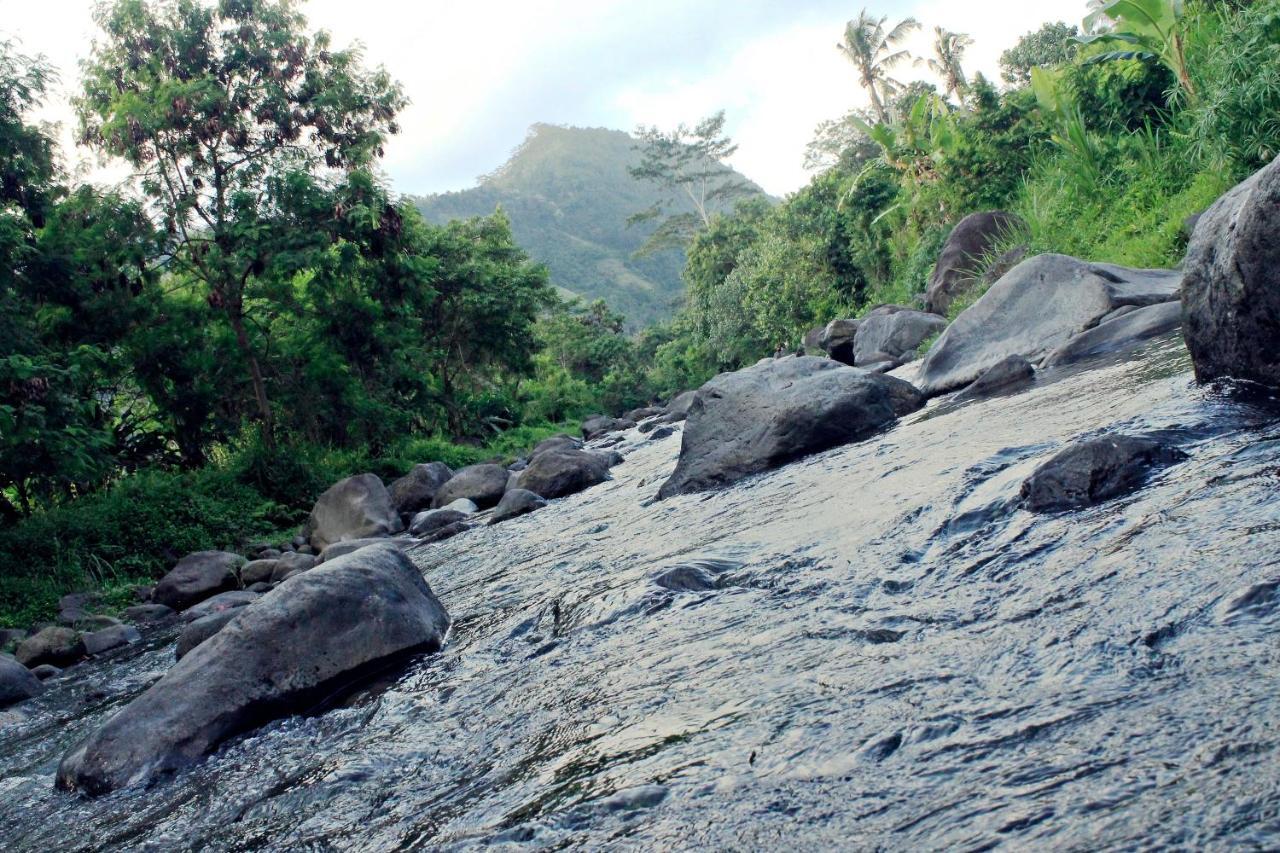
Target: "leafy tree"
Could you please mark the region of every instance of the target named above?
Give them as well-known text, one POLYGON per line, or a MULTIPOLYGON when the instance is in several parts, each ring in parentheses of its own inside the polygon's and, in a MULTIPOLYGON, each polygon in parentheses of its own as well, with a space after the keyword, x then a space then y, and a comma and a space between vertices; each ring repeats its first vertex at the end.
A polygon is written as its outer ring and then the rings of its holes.
POLYGON ((709 226, 714 213, 730 207, 737 200, 761 193, 756 186, 742 178, 724 162, 736 152, 738 146, 724 133, 725 113, 721 111, 704 119, 691 128, 683 124, 670 132, 653 127, 638 127, 640 164, 628 170, 634 179, 655 184, 665 192, 666 199, 629 218, 629 224, 654 221, 660 223, 640 253, 647 254, 669 248, 687 246, 694 236, 709 226))
POLYGON ((292 0, 219 0, 211 6, 194 0, 118 0, 100 8, 96 18, 105 35, 83 67, 84 91, 77 103, 83 142, 129 163, 169 234, 170 268, 202 284, 210 306, 227 320, 248 373, 266 441, 271 442, 273 413, 257 349, 247 328, 253 320, 246 294, 267 266, 280 261, 265 238, 281 214, 269 183, 290 172, 363 168, 380 155, 385 136, 398 130, 393 119, 406 100, 384 71, 364 71, 357 51, 332 49, 327 34, 306 35, 305 20, 292 0))
POLYGON ((1077 55, 1079 44, 1075 39, 1079 34, 1078 28, 1063 22, 1045 23, 1040 29, 1022 36, 1015 46, 1003 52, 999 61, 1004 81, 1013 85, 1026 85, 1030 83, 1031 70, 1038 67, 1053 68, 1071 61, 1077 55))
POLYGON ((840 119, 823 121, 815 130, 814 137, 806 147, 804 158, 804 169, 818 171, 837 167, 849 169, 854 168, 876 157, 879 149, 854 120, 858 119, 864 122, 871 120, 872 116, 864 111, 854 110, 840 119))
POLYGON ((877 120, 886 125, 891 119, 886 103, 902 85, 889 77, 888 73, 893 67, 910 58, 910 54, 900 46, 910 34, 919 29, 919 23, 911 18, 905 19, 886 31, 887 17, 876 18, 863 9, 857 18, 847 23, 843 41, 836 46, 856 68, 861 85, 868 92, 877 120))
POLYGON ((933 45, 934 57, 923 60, 923 64, 931 70, 945 84, 944 96, 954 96, 961 105, 966 102, 969 86, 962 64, 965 51, 973 44, 972 38, 965 34, 952 32, 935 26, 935 37, 933 45))
POLYGON ((1176 77, 1179 87, 1193 104, 1197 98, 1197 89, 1191 75, 1188 63, 1183 0, 1091 0, 1093 11, 1084 21, 1087 34, 1077 38, 1083 44, 1100 43, 1109 44, 1117 43, 1129 46, 1091 57, 1090 62, 1136 59, 1155 59, 1168 68, 1176 77))

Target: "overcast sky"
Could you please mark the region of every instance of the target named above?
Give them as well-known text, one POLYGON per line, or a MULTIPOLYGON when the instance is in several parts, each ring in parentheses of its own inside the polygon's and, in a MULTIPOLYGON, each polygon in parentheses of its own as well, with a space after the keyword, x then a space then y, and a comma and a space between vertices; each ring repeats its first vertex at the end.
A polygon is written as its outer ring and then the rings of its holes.
MULTIPOLYGON (((369 64, 383 64, 402 83, 413 104, 402 114, 402 132, 388 148, 384 167, 397 191, 420 194, 465 188, 502 163, 534 122, 633 129, 638 123, 670 127, 725 108, 730 133, 741 146, 733 164, 772 193, 782 195, 806 183, 802 154, 818 123, 866 103, 850 67, 835 48, 847 19, 857 15, 859 5, 831 0, 442 0, 311 0, 303 6, 313 28, 329 29, 338 45, 362 42, 369 64)), ((1020 35, 1051 19, 1079 23, 1086 0, 985 0, 964 4, 942 0, 866 0, 869 10, 895 19, 912 14, 929 30, 937 24, 975 38, 966 66, 998 80, 997 58, 1020 35)), ((63 82, 42 117, 70 124, 67 100, 95 33, 89 0, 0 0, 0 38, 18 38, 25 53, 44 53, 59 69, 63 82)), ((81 151, 72 157, 96 175, 106 174, 81 151)), ((926 71, 903 67, 898 77, 927 77, 926 71)), ((921 36, 914 52, 927 54, 927 37, 921 36)))

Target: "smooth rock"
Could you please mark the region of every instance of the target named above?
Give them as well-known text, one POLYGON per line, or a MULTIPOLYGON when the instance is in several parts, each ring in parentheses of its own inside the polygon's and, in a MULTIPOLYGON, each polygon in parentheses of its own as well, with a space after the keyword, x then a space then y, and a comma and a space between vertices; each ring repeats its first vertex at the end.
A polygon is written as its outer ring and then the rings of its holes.
POLYGON ((90 632, 83 635, 83 641, 86 652, 90 655, 96 655, 140 641, 142 636, 134 626, 121 624, 90 632))
POLYGON ((209 614, 191 622, 184 627, 178 639, 175 651, 176 658, 180 660, 192 650, 217 633, 239 614, 239 608, 209 614))
POLYGON ((20 643, 15 652, 16 659, 25 666, 32 668, 45 663, 60 667, 64 667, 77 662, 85 657, 86 651, 81 635, 73 629, 60 626, 52 626, 43 629, 20 643))
POLYGON ((947 320, 939 315, 906 309, 890 313, 872 314, 863 319, 859 327, 854 346, 854 360, 856 367, 881 363, 888 361, 900 363, 914 358, 917 348, 924 342, 946 328, 947 320))
POLYGON ((57 772, 57 787, 97 796, 127 786, 144 784, 198 762, 228 738, 293 711, 307 708, 338 688, 416 652, 439 650, 448 629, 450 618, 414 565, 394 545, 380 544, 349 554, 295 577, 238 614, 229 624, 184 656, 162 678, 65 755, 57 772))
POLYGON ((402 520, 392 505, 390 494, 380 479, 371 472, 344 479, 332 486, 317 500, 305 528, 306 540, 301 544, 310 544, 318 553, 338 541, 390 536, 403 530, 402 520))
POLYGON ((663 420, 668 423, 676 423, 685 420, 696 396, 696 391, 690 390, 678 394, 668 405, 663 420))
POLYGON ((9 655, 0 654, 0 709, 33 697, 40 693, 43 688, 41 681, 31 670, 9 655))
POLYGON ((998 210, 971 214, 960 221, 952 231, 942 249, 926 290, 924 307, 933 314, 946 315, 953 301, 967 292, 976 282, 985 260, 1002 241, 1026 227, 1022 219, 1014 214, 998 210))
POLYGON ((164 622, 177 617, 176 613, 172 608, 159 604, 146 604, 133 606, 125 609, 122 615, 128 620, 136 624, 147 624, 164 622))
POLYGON ((575 437, 564 434, 558 434, 549 437, 538 443, 530 453, 528 459, 530 461, 541 453, 551 450, 580 450, 583 446, 583 442, 575 437))
POLYGON ((582 432, 584 439, 591 440, 609 433, 628 430, 636 427, 636 422, 620 418, 612 418, 605 415, 594 415, 585 420, 582 424, 582 432))
POLYGON ((534 511, 547 505, 547 501, 537 494, 525 489, 516 488, 507 492, 497 506, 489 522, 491 526, 534 511))
POLYGON ((61 668, 48 664, 41 664, 31 669, 29 672, 42 682, 46 681, 61 674, 63 670, 61 668))
POLYGON ((282 555, 275 563, 272 574, 269 580, 273 583, 277 583, 299 572, 307 571, 319 563, 319 557, 299 551, 282 555))
POLYGON ((471 529, 472 525, 469 521, 463 520, 446 525, 420 537, 420 541, 424 543, 431 543, 440 542, 454 537, 471 529))
POLYGON ((1198 381, 1204 382, 1227 377, 1257 382, 1272 388, 1280 387, 1280 156, 1220 198, 1200 219, 1192 237, 1185 262, 1186 279, 1183 294, 1183 332, 1198 381))
POLYGON ((410 527, 410 533, 415 536, 425 536, 430 535, 440 529, 466 519, 472 513, 462 512, 446 508, 419 513, 414 519, 410 527))
POLYGON ((641 407, 627 412, 623 417, 624 420, 629 420, 638 423, 649 418, 656 417, 666 413, 665 407, 641 407))
POLYGON ((651 431, 647 441, 656 441, 664 439, 674 435, 677 430, 674 426, 668 425, 664 425, 651 431))
POLYGON ((1179 328, 1182 322, 1182 308, 1180 302, 1169 302, 1136 309, 1104 322, 1093 328, 1076 336, 1047 356, 1041 365, 1045 367, 1068 365, 1109 353, 1134 347, 1146 340, 1171 332, 1179 328))
POLYGON ((921 390, 930 397, 973 383, 985 371, 1010 355, 1020 355, 1034 362, 1068 342, 1074 336, 1096 325, 1099 320, 1122 305, 1144 306, 1176 300, 1182 273, 1162 270, 1135 270, 1104 264, 1092 264, 1062 255, 1041 255, 1025 261, 1001 279, 972 306, 962 313, 932 346, 920 369, 921 390))
POLYGON ((1031 381, 1035 375, 1035 368, 1029 361, 1020 355, 1012 355, 998 362, 982 374, 979 378, 960 393, 959 398, 970 399, 980 397, 1007 390, 1031 381))
POLYGON ((402 551, 406 543, 399 539, 372 538, 370 539, 348 540, 331 545, 323 551, 317 560, 316 566, 321 565, 329 561, 365 548, 376 545, 388 544, 402 551))
POLYGON ((254 583, 247 587, 247 591, 260 594, 266 593, 276 586, 276 584, 272 582, 263 581, 254 583))
POLYGON ((1049 512, 1083 508, 1097 504, 1134 490, 1140 486, 1153 468, 1172 464, 1187 458, 1185 453, 1150 437, 1114 434, 1090 438, 1072 443, 1038 468, 1023 484, 1021 492, 1026 508, 1033 512, 1049 512))
POLYGON ((830 358, 841 363, 852 366, 854 362, 854 351, 856 336, 860 326, 860 321, 856 319, 837 319, 830 322, 824 329, 819 340, 820 348, 827 353, 830 358))
POLYGON ((204 551, 187 555, 157 584, 153 596, 153 602, 180 611, 221 592, 232 590, 239 586, 237 572, 244 561, 239 555, 221 551, 204 551))
POLYGON ((558 450, 542 453, 532 460, 528 468, 519 475, 518 487, 549 500, 577 493, 609 479, 610 460, 601 454, 582 450, 558 450))
POLYGON ((196 605, 181 614, 182 622, 192 622, 210 615, 238 609, 254 603, 260 596, 256 593, 245 590, 238 590, 220 594, 196 605))
POLYGON ((267 548, 257 552, 256 556, 258 560, 270 560, 278 557, 284 552, 280 549, 276 548, 267 548))
POLYGON ((839 365, 836 361, 812 357, 790 358, 716 377, 700 388, 684 431, 679 461, 673 474, 660 489, 659 498, 723 487, 756 473, 778 467, 808 454, 862 439, 924 405, 918 390, 902 380, 839 365))
POLYGON ((458 499, 443 507, 441 509, 454 511, 465 514, 474 514, 479 511, 479 507, 472 501, 465 499, 458 499))
POLYGON ((270 581, 278 563, 278 559, 258 559, 245 564, 240 571, 240 577, 242 585, 249 586, 258 583, 270 581))
POLYGON ((430 507, 439 489, 453 477, 454 472, 441 461, 415 465, 409 473, 394 482, 390 488, 390 494, 393 508, 403 517, 414 514, 430 507))
POLYGON ((75 627, 82 632, 96 631, 111 627, 122 625, 122 621, 113 617, 100 614, 87 616, 76 623, 75 627))
POLYGON ((485 509, 495 506, 506 491, 509 472, 504 467, 494 464, 479 464, 463 468, 438 490, 433 501, 433 508, 443 508, 460 499, 470 500, 480 508, 485 509))
POLYGON ((804 335, 802 339, 802 346, 807 354, 814 355, 822 350, 821 342, 825 331, 825 327, 820 326, 809 329, 804 335))

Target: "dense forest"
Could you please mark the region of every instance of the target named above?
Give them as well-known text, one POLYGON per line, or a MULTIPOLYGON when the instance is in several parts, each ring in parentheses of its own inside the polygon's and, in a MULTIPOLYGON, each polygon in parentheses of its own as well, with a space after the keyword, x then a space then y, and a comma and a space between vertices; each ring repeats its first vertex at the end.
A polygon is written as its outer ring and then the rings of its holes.
MULTIPOLYGON (((628 330, 660 316, 671 291, 661 258, 631 259, 646 230, 624 239, 626 218, 650 206, 647 186, 669 191, 707 174, 671 148, 699 143, 696 132, 638 134, 648 173, 633 164, 636 207, 604 223, 598 209, 543 203, 556 182, 588 181, 592 171, 556 172, 553 154, 583 133, 539 126, 509 166, 486 180, 472 201, 400 199, 377 176, 377 163, 407 99, 397 84, 355 51, 336 50, 287 0, 222 0, 215 4, 116 0, 100 8, 101 35, 85 66, 77 105, 80 143, 128 163, 136 177, 128 194, 76 183, 63 171, 52 131, 29 118, 51 86, 50 65, 9 42, 0 45, 0 615, 16 624, 46 614, 59 593, 86 583, 124 591, 131 579, 154 576, 185 551, 230 545, 295 527, 325 485, 358 470, 394 476, 429 458, 456 464, 509 455, 591 411, 614 412, 672 395, 801 339, 810 328, 884 304, 918 302, 949 230, 970 212, 1006 209, 1022 223, 983 263, 952 315, 974 299, 1007 250, 1052 251, 1139 266, 1173 266, 1186 247, 1186 220, 1280 150, 1280 1, 1122 0, 1081 29, 1053 23, 1009 46, 998 83, 965 70, 966 36, 936 29, 934 56, 921 58, 938 84, 894 80, 912 65, 900 45, 919 24, 860 16, 840 34, 850 76, 832 85, 865 88, 873 106, 823 124, 808 152, 814 179, 780 204, 748 192, 699 218, 682 215, 685 303, 673 319, 633 335, 628 330), (574 237, 594 218, 599 232, 582 254, 550 254, 541 219, 556 216, 574 237), (608 293, 615 303, 561 301, 555 286, 591 296, 608 293), (507 217, 531 217, 531 237, 507 217)), ((625 135, 590 130, 600 165, 617 160, 625 135)), ((712 125, 707 151, 732 151, 712 125)))

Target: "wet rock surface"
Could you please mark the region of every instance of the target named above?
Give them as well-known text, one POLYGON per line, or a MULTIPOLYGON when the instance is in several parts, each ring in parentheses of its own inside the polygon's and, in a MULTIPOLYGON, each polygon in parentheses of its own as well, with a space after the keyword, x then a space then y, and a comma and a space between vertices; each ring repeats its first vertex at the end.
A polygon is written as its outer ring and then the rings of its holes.
POLYGON ((1099 325, 1074 337, 1046 357, 1043 362, 1044 367, 1060 366, 1081 362, 1098 356, 1133 347, 1148 339, 1177 330, 1182 324, 1182 310, 1180 302, 1169 302, 1156 305, 1113 312, 1119 316, 1105 318, 1099 325))
POLYGON ((4 708, 38 695, 42 689, 41 681, 27 667, 11 656, 0 653, 0 708, 4 708))
POLYGON ((549 450, 534 457, 527 468, 519 474, 518 487, 550 500, 576 493, 606 481, 610 475, 611 459, 599 452, 580 450, 549 450))
POLYGON ((1028 509, 1034 512, 1054 512, 1088 507, 1137 490, 1153 470, 1179 462, 1187 458, 1184 452, 1153 437, 1114 434, 1094 437, 1074 442, 1043 465, 1022 485, 1022 496, 1028 509))
POLYGON ((547 501, 539 495, 524 489, 516 488, 507 492, 499 503, 490 519, 489 524, 494 525, 529 513, 547 506, 547 501))

